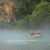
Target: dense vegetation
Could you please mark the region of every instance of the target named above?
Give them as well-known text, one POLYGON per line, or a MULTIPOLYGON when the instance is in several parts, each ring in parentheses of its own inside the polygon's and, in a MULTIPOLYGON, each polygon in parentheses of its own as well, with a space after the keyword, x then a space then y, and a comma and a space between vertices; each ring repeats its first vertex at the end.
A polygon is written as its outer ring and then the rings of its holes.
POLYGON ((43 23, 44 25, 49 23, 50 19, 50 1, 48 0, 17 0, 16 6, 15 9, 16 7, 15 11, 16 9, 15 13, 17 18, 18 19, 16 24, 18 24, 16 25, 22 27, 20 26, 24 27, 23 26, 34 28, 32 27, 36 27, 40 28, 43 23))
POLYGON ((16 17, 16 22, 15 23, 13 22, 11 24, 17 26, 17 27, 28 27, 28 28, 33 28, 36 27, 37 28, 37 27, 40 28, 42 24, 46 25, 45 24, 48 24, 50 22, 50 0, 16 0, 15 6, 14 6, 14 13, 16 17), (14 24, 13 23, 14 23, 14 24))

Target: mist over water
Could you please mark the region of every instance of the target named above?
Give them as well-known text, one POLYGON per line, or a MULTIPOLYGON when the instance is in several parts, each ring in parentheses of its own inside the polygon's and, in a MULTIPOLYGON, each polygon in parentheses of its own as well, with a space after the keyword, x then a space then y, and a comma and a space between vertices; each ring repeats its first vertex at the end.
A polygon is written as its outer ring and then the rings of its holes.
POLYGON ((19 29, 0 29, 0 50, 50 50, 50 32, 49 34, 50 31, 46 29, 40 29, 42 33, 43 31, 43 33, 42 37, 35 38, 37 37, 33 38, 30 36, 29 36, 31 32, 31 30, 27 30, 19 29))

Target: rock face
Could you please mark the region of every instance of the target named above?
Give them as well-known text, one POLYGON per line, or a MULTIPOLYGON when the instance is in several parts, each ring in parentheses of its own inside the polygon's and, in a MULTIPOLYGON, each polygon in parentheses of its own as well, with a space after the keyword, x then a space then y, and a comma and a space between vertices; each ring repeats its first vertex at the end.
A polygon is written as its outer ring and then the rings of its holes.
POLYGON ((13 21, 17 20, 16 19, 13 12, 13 8, 15 4, 15 0, 0 0, 0 20, 1 22, 4 21, 8 22, 13 21))

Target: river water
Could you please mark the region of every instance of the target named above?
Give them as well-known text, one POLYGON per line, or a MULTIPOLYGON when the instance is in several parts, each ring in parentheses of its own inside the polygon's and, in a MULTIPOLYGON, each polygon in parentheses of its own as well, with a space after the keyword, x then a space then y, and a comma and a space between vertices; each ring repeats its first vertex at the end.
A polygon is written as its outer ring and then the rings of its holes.
POLYGON ((46 33, 43 34, 42 37, 36 37, 32 38, 32 37, 28 35, 30 35, 30 31, 26 31, 18 30, 10 29, 12 30, 8 29, 1 29, 0 32, 0 50, 50 50, 50 35, 46 33))

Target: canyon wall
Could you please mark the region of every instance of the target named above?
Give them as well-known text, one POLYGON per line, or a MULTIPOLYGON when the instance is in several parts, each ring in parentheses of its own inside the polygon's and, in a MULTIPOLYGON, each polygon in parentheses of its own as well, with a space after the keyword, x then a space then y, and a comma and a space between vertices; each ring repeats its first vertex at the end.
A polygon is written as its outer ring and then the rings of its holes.
POLYGON ((16 19, 14 15, 13 8, 15 4, 15 0, 0 0, 0 21, 3 22, 1 21, 6 22, 15 21, 16 19))

